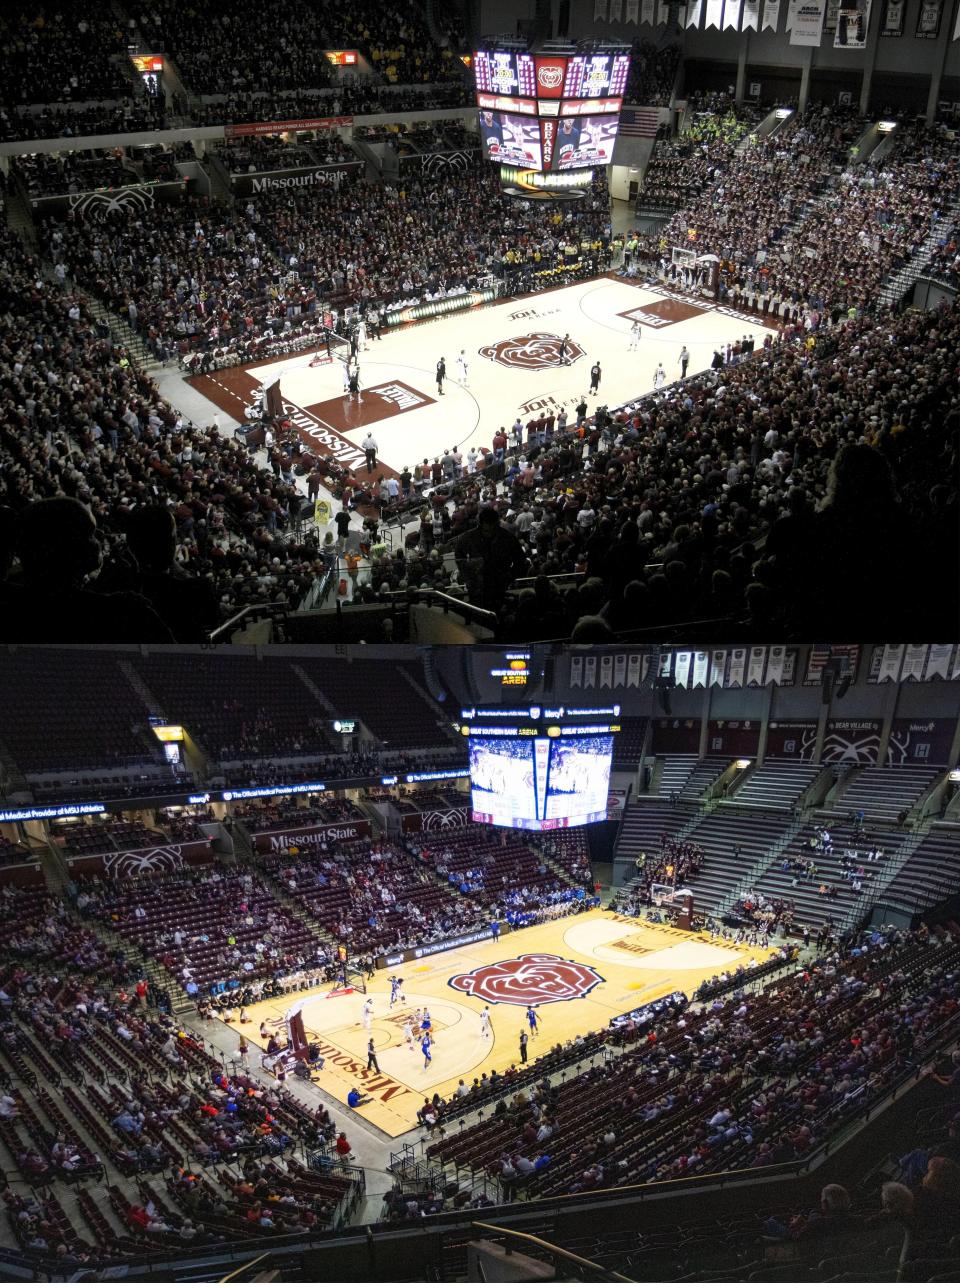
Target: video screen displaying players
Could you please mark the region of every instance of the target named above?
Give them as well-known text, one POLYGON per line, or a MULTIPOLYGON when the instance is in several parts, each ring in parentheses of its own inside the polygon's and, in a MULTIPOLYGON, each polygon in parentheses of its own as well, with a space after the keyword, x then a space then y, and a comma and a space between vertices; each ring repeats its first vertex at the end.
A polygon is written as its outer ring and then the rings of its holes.
POLYGON ((543 830, 582 825, 606 818, 613 743, 612 735, 547 738, 470 737, 471 802, 473 821, 528 830, 543 830))
POLYGON ((554 169, 561 171, 601 165, 611 164, 618 130, 619 117, 599 116, 595 117, 562 118, 558 123, 555 154, 554 169))
POLYGON ((613 743, 613 735, 601 735, 551 739, 545 813, 547 820, 562 819, 567 826, 579 825, 606 818, 613 743))
POLYGON ((542 150, 539 124, 537 120, 506 113, 481 110, 479 114, 481 142, 485 158, 504 164, 538 170, 542 168, 542 150))
POLYGON ((471 780, 471 801, 473 816, 476 821, 511 827, 536 827, 537 812, 534 779, 534 740, 530 738, 471 738, 469 742, 469 757, 471 780))

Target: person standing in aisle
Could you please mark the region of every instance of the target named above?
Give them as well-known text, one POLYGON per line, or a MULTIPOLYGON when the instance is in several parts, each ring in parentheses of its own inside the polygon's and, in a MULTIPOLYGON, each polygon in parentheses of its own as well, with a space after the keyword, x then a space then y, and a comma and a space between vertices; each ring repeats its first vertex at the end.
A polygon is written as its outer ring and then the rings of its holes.
POLYGON ((446 369, 445 360, 442 356, 437 364, 436 371, 436 381, 439 395, 443 395, 443 383, 446 377, 446 369))

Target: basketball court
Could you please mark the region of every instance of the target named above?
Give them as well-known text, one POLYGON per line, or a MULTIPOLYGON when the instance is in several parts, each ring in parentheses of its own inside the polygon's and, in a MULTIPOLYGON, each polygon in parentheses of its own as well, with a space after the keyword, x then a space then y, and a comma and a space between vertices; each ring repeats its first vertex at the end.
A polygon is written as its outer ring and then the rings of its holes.
POLYGON ((372 1098, 356 1112, 391 1137, 400 1136, 416 1125, 416 1112, 435 1091, 448 1098, 462 1077, 469 1085, 475 1077, 519 1063, 519 1033, 527 1028, 527 1006, 536 1007, 540 1032, 529 1041, 529 1062, 556 1044, 606 1027, 612 1019, 680 989, 691 997, 700 983, 721 971, 773 956, 772 952, 595 910, 509 934, 498 941, 484 940, 378 972, 367 984, 367 994, 327 988, 251 1006, 249 1025, 232 1024, 256 1047, 261 1020, 282 1030, 288 1011, 301 1005, 307 1040, 319 1043, 326 1064, 314 1079, 320 1089, 343 1103, 353 1086, 372 1098), (435 1040, 427 1069, 417 1038, 409 1048, 403 1030, 417 1008, 429 1008, 435 1040), (390 1006, 390 975, 402 977, 405 1002, 390 1006), (367 1041, 374 1038, 381 1074, 366 1071, 367 1041), (367 998, 374 1003, 369 1032, 362 1017, 367 998), (488 1007, 491 1027, 485 1033, 481 1012, 488 1007))
POLYGON ((715 350, 752 333, 757 349, 768 332, 756 319, 698 297, 609 275, 532 296, 477 307, 390 331, 359 354, 362 401, 345 395, 342 366, 338 360, 312 366, 310 350, 265 363, 240 365, 186 381, 238 423, 261 388, 279 378, 282 400, 305 445, 349 468, 365 471, 362 441, 372 431, 379 448, 377 474, 396 475, 426 458, 432 461, 455 443, 463 450, 489 448, 495 430, 565 409, 572 425, 576 406, 589 391, 591 367, 598 361, 603 369, 598 395, 586 397, 590 414, 599 403, 614 407, 653 389, 658 365, 662 363, 667 383, 680 378, 680 349, 689 350, 689 376, 709 368, 715 350), (441 395, 436 386, 436 363, 443 356, 448 376, 441 395), (637 350, 630 349, 632 322, 639 321, 642 329, 637 350), (569 334, 568 362, 560 363, 560 341, 569 334), (468 367, 464 382, 457 360, 462 350, 468 367))

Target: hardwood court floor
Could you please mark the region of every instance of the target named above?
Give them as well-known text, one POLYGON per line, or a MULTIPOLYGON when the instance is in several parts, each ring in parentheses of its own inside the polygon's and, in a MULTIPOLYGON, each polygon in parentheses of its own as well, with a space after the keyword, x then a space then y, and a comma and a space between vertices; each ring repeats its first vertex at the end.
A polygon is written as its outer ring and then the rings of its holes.
POLYGON ((357 1112, 390 1136, 400 1136, 416 1124, 416 1111, 434 1090, 447 1097, 464 1080, 519 1062, 519 1032, 527 1027, 527 1004, 536 1004, 540 1033, 529 1041, 529 1060, 556 1043, 604 1027, 612 1018, 679 989, 691 996, 701 982, 722 970, 771 956, 769 952, 623 917, 609 911, 596 910, 491 940, 463 946, 377 973, 366 985, 374 1006, 369 1033, 362 1022, 363 994, 325 989, 264 1002, 250 1008, 250 1023, 243 1028, 252 1046, 257 1045, 260 1021, 281 1026, 286 1013, 301 1005, 307 1036, 320 1044, 327 1063, 314 1080, 321 1090, 342 1102, 355 1085, 372 1099, 357 1112), (404 1038, 404 1024, 417 1008, 429 1007, 435 1039, 430 1066, 426 1070, 418 1041, 409 1049, 404 1038), (391 973, 403 977, 406 1003, 389 1006, 391 973), (381 1075, 366 1070, 367 1040, 375 1040, 381 1075), (490 1006, 491 1032, 483 1034, 481 1016, 484 1006, 490 1006))
POLYGON ((653 389, 660 362, 669 383, 681 377, 680 349, 690 351, 689 376, 709 368, 715 350, 751 332, 759 349, 768 330, 758 319, 692 296, 675 296, 660 287, 610 275, 521 299, 514 298, 389 331, 380 342, 372 340, 359 356, 362 403, 344 396, 341 363, 311 366, 312 353, 303 352, 263 362, 249 363, 187 379, 206 399, 240 422, 257 389, 279 378, 282 399, 305 447, 364 473, 363 440, 371 431, 378 445, 377 474, 395 475, 425 458, 433 460, 456 442, 466 456, 471 447, 489 447, 497 428, 566 409, 572 424, 580 398, 587 396, 593 363, 601 363, 602 377, 598 395, 586 397, 590 414, 601 403, 613 408, 653 389), (448 377, 441 397, 435 382, 436 363, 444 356, 448 377), (638 348, 631 348, 631 324, 639 320, 642 330, 638 348), (569 334, 568 363, 559 363, 559 343, 569 334), (456 361, 462 350, 467 363, 466 380, 456 361))

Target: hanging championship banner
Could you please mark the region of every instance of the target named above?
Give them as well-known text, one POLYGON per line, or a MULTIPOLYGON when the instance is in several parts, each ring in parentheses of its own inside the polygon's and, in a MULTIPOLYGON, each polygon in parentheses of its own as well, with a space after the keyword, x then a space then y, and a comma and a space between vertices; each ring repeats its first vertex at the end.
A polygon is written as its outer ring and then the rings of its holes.
POLYGON ((627 670, 627 687, 639 687, 641 680, 641 668, 643 655, 637 654, 631 654, 628 659, 627 670))
POLYGON ((950 674, 950 661, 954 648, 954 644, 931 644, 929 648, 929 653, 924 676, 925 681, 937 678, 948 679, 950 674))
POLYGON ((595 688, 597 668, 597 659, 596 655, 588 655, 584 661, 584 687, 595 688))
POLYGON ((842 0, 838 13, 834 46, 851 50, 861 50, 865 48, 871 13, 872 0, 842 0))
POLYGON ((904 34, 906 10, 906 0, 886 0, 881 26, 880 35, 884 37, 900 37, 904 34))
POLYGON ((783 679, 785 656, 785 646, 770 646, 766 678, 768 683, 781 684, 783 679))
POLYGON ((721 27, 723 12, 724 0, 706 0, 704 27, 705 30, 712 27, 719 30, 721 27))
POLYGON ((607 16, 607 0, 595 0, 595 15, 594 20, 597 21, 601 20, 606 22, 607 16))
POLYGON ((584 658, 579 655, 573 655, 570 660, 570 687, 581 687, 582 683, 583 664, 584 658))
POLYGON ((960 7, 958 7, 957 16, 953 36, 953 40, 960 39, 960 7))
POLYGON ((725 675, 727 654, 726 650, 714 650, 711 657, 710 674, 709 682, 711 686, 723 686, 725 675))
POLYGON ((687 28, 699 28, 700 22, 702 4, 702 0, 692 0, 688 7, 685 25, 687 28))
POLYGON ((626 0, 625 13, 625 22, 629 24, 636 24, 638 20, 639 6, 640 0, 626 0))
POLYGON ((654 26, 655 10, 655 0, 641 0, 640 17, 640 21, 642 25, 654 26))
POLYGON ((763 685, 766 656, 766 648, 762 646, 754 646, 750 649, 747 672, 747 686, 754 687, 759 687, 763 685))
POLYGON ((740 17, 742 6, 742 0, 726 0, 723 21, 723 29, 738 29, 740 24, 740 17))
POLYGON ((788 29, 790 33, 790 44, 796 46, 810 46, 815 47, 820 45, 825 15, 825 0, 790 0, 788 12, 788 29))
POLYGON ((741 26, 741 30, 758 30, 759 20, 759 0, 743 0, 743 16, 741 26))
POLYGON ((676 654, 674 677, 675 683, 678 687, 688 687, 690 669, 692 660, 692 653, 685 651, 681 651, 676 654))
POLYGON ((916 38, 934 40, 938 38, 942 16, 942 0, 921 0, 915 32, 916 38))
POLYGON ((778 30, 779 24, 780 0, 764 0, 762 25, 761 30, 771 29, 775 32, 778 30))
POLYGON ((693 677, 693 687, 706 687, 707 685, 709 658, 709 654, 704 651, 699 651, 694 654, 693 677))
POLYGON ((928 646, 924 644, 906 644, 903 666, 901 672, 901 681, 909 680, 922 681, 924 669, 927 659, 928 646))
POLYGON ((657 25, 667 25, 670 20, 670 10, 668 0, 659 0, 657 16, 657 25))
POLYGON ((744 683, 744 674, 746 662, 746 649, 740 648, 731 650, 729 665, 727 687, 732 688, 742 688, 744 683))
POLYGON ((600 687, 612 687, 613 677, 613 664, 614 660, 612 655, 606 654, 600 658, 600 687))
POLYGON ((624 687, 626 682, 626 671, 627 659, 625 654, 619 654, 615 656, 614 665, 614 677, 613 681, 614 687, 624 687))
POLYGON ((609 0, 609 22, 619 22, 622 20, 622 0, 609 0))
POLYGON ((906 646, 902 645, 884 645, 878 680, 879 683, 899 681, 901 668, 906 646))

